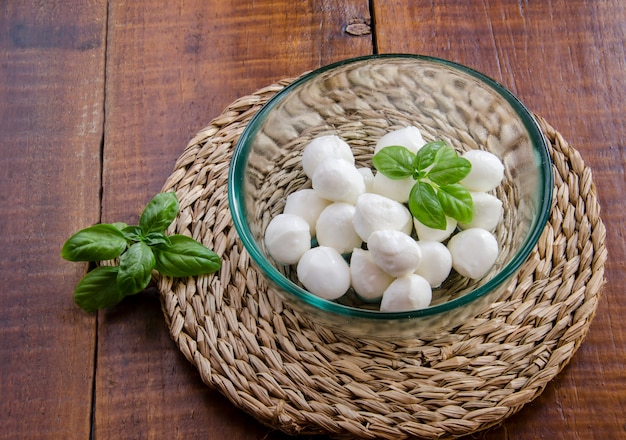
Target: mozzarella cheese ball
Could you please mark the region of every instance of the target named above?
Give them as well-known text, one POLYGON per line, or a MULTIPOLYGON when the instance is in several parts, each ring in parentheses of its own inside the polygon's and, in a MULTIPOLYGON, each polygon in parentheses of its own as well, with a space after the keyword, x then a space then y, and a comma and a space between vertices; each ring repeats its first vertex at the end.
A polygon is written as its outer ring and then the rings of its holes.
POLYGON ((332 203, 331 201, 321 198, 314 190, 309 188, 310 189, 302 189, 291 194, 287 197, 283 213, 296 215, 306 220, 309 225, 311 237, 316 235, 316 223, 319 216, 324 209, 332 203))
POLYGON ((358 296, 365 301, 372 302, 380 300, 384 292, 394 279, 394 278, 382 270, 375 262, 370 252, 359 248, 355 248, 352 253, 350 265, 352 287, 358 296))
POLYGON ((397 180, 389 178, 379 172, 373 177, 372 192, 387 197, 400 203, 404 203, 408 202, 411 190, 416 181, 411 177, 397 180))
POLYGON ((372 233, 369 238, 368 243, 368 249, 377 265, 391 276, 399 277, 414 273, 422 259, 422 255, 421 250, 416 241, 408 235, 400 231, 381 230, 372 233))
POLYGON ((391 283, 384 293, 380 306, 380 311, 385 312, 399 312, 423 309, 429 306, 432 299, 432 290, 430 285, 427 280, 417 274, 412 274, 407 276, 398 278, 391 283))
POLYGON ((496 188, 502 181, 504 174, 504 166, 498 157, 491 153, 483 150, 470 150, 461 155, 472 164, 470 172, 460 183, 464 185, 469 191, 486 192, 496 188))
POLYGON ((342 159, 354 165, 355 161, 351 148, 346 142, 336 135, 324 135, 316 138, 306 145, 303 151, 301 160, 304 172, 311 179, 317 167, 324 159, 332 158, 342 159))
POLYGON ((386 134, 380 138, 375 147, 374 153, 376 153, 386 146, 403 146, 413 153, 415 153, 425 144, 420 131, 417 127, 409 126, 404 128, 392 131, 386 134))
POLYGON ((401 231, 408 235, 412 230, 413 217, 409 210, 402 204, 386 197, 376 194, 370 193, 366 193, 358 197, 353 221, 355 229, 363 241, 368 241, 369 236, 375 231, 384 230, 394 230, 401 231))
POLYGON ((319 217, 316 225, 317 237, 318 243, 323 246, 328 246, 334 248, 340 253, 347 253, 351 251, 356 247, 360 247, 362 241, 360 237, 354 229, 353 220, 355 209, 354 205, 336 201, 323 210, 319 217))
POLYGON ((478 279, 486 275, 495 262, 499 252, 497 240, 491 233, 486 230, 479 228, 470 228, 462 231, 452 237, 447 246, 452 258, 452 266, 460 275, 472 279, 478 279))
POLYGON ((279 214, 271 220, 266 229, 265 234, 265 241, 266 247, 270 255, 279 263, 288 265, 297 263, 301 257, 311 246, 311 240, 309 224, 305 220, 298 216, 291 214, 279 214))
POLYGON ((365 193, 365 183, 363 178, 354 165, 344 160, 335 158, 323 160, 317 167, 312 178, 312 184, 313 188, 321 198, 327 199, 336 202, 343 202, 355 204, 359 195, 365 193))
POLYGON ((363 178, 365 184, 366 192, 373 192, 373 187, 374 175, 372 169, 368 167, 359 167, 361 168, 357 168, 357 169, 363 178))
POLYGON ((445 281, 451 272, 452 264, 452 257, 447 247, 442 243, 435 241, 418 241, 417 243, 420 248, 422 255, 422 260, 414 273, 425 278, 433 288, 438 287, 445 281))
POLYGON ((299 280, 308 291, 322 298, 329 300, 333 300, 343 296, 350 286, 350 268, 339 252, 332 248, 324 246, 312 248, 303 254, 297 266, 297 275, 299 280))
POLYGON ((460 229, 481 228, 490 231, 494 231, 501 219, 503 214, 502 202, 496 196, 482 192, 472 192, 471 195, 473 202, 473 217, 471 223, 459 223, 460 229))
POLYGON ((449 238, 450 236, 455 230, 457 226, 457 221, 450 217, 446 217, 446 229, 442 230, 431 228, 423 224, 416 219, 413 219, 414 226, 419 240, 429 241, 433 241, 442 242, 449 238))

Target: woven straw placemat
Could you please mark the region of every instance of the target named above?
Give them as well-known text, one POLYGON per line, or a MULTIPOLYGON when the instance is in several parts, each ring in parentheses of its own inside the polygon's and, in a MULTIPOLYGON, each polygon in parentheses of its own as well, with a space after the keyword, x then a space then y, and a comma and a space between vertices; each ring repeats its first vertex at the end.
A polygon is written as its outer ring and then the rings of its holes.
POLYGON ((246 254, 232 223, 227 200, 227 174, 233 149, 245 126, 265 102, 291 82, 289 78, 236 101, 190 141, 162 190, 177 192, 182 210, 170 231, 190 235, 216 251, 224 261, 218 274, 182 280, 157 279, 164 313, 172 337, 186 358, 196 366, 203 381, 264 424, 291 434, 326 434, 338 438, 447 438, 470 434, 497 424, 539 395, 571 358, 585 336, 595 312, 604 278, 605 233, 591 172, 578 153, 543 118, 537 118, 551 146, 555 183, 551 217, 539 242, 508 290, 474 319, 449 332, 432 339, 398 340, 358 339, 334 333, 303 317, 266 290, 265 282, 246 254))

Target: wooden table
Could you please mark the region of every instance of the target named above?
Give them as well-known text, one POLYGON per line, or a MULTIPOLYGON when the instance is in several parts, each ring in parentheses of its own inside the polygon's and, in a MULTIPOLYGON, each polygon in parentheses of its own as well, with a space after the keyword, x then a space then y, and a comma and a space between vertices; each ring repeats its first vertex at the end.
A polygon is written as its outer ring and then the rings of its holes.
POLYGON ((625 186, 626 150, 626 4, 620 0, 474 1, 377 0, 255 1, 155 1, 90 0, 81 2, 3 2, 0 8, 0 216, 0 438, 101 439, 177 438, 284 439, 289 437, 261 425, 204 385, 169 337, 156 292, 151 288, 108 310, 86 315, 73 303, 72 292, 86 267, 60 259, 60 246, 74 231, 98 222, 123 221, 134 224, 145 203, 159 191, 188 140, 233 101, 271 83, 341 59, 373 53, 408 52, 442 57, 473 67, 505 85, 532 110, 547 119, 580 153, 593 171, 608 232, 607 283, 590 333, 569 365, 548 386, 542 395, 503 424, 471 438, 552 439, 626 438, 626 303, 625 186))

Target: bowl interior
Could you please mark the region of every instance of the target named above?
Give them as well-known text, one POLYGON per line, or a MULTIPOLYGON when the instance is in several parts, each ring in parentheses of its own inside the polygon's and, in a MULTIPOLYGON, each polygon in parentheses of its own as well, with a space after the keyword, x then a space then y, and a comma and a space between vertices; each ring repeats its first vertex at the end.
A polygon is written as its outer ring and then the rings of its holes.
POLYGON ((534 118, 516 98, 496 82, 473 70, 444 60, 412 55, 389 55, 358 58, 334 64, 305 75, 277 94, 256 114, 242 135, 233 155, 229 178, 229 198, 234 224, 252 259, 278 291, 309 306, 333 313, 377 319, 404 318, 433 315, 464 305, 499 287, 516 272, 538 240, 549 214, 552 196, 551 166, 546 142, 534 118), (286 197, 293 192, 311 185, 300 164, 300 155, 308 142, 319 135, 336 134, 350 144, 358 166, 372 167, 371 159, 376 141, 388 132, 409 125, 419 127, 426 141, 444 139, 458 150, 485 149, 497 155, 505 165, 505 180, 496 190, 496 195, 503 201, 504 217, 495 232, 500 248, 498 260, 487 276, 479 280, 469 280, 453 274, 440 288, 433 290, 433 302, 429 308, 413 312, 385 313, 349 294, 336 302, 321 299, 303 289, 297 280, 294 268, 276 264, 267 253, 263 239, 265 228, 271 219, 283 211, 286 197))

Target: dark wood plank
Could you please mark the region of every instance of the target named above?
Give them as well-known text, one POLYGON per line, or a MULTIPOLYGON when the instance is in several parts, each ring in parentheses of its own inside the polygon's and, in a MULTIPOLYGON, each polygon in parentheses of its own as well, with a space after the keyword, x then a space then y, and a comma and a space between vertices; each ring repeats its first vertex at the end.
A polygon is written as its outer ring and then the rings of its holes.
POLYGON ((608 282, 588 336, 569 366, 547 388, 539 398, 505 423, 503 427, 489 431, 484 438, 613 438, 626 436, 624 421, 626 394, 623 375, 626 347, 626 301, 622 288, 626 280, 626 254, 624 221, 626 210, 622 201, 625 188, 624 173, 626 162, 626 123, 623 116, 626 112, 625 43, 626 5, 617 1, 570 1, 522 2, 501 0, 488 2, 418 1, 396 3, 374 0, 374 14, 377 46, 380 52, 412 52, 445 58, 470 66, 492 77, 513 91, 533 111, 546 118, 581 154, 593 171, 603 209, 602 217, 607 227, 609 255, 606 274, 608 282))
MULTIPOLYGON (((105 221, 135 222, 142 207, 162 186, 189 139, 234 100, 285 77, 290 77, 343 58, 371 53, 372 45, 370 35, 355 36, 343 31, 352 22, 369 18, 368 1, 283 2, 279 0, 214 2, 196 0, 169 7, 167 15, 161 1, 131 2, 112 1, 110 5, 107 71, 103 212, 105 221)), ((279 439, 285 436, 265 428, 230 404, 227 400, 201 383, 198 373, 184 358, 170 339, 155 292, 146 292, 100 314, 97 363, 95 433, 97 438, 184 438, 279 439)))
POLYGON ((59 253, 63 243, 74 231, 99 221, 100 147, 103 129, 104 64, 106 1, 92 0, 77 4, 62 2, 5 2, 0 13, 0 204, 0 276, 2 280, 0 320, 0 438, 89 438, 96 324, 96 316, 84 314, 73 302, 72 291, 85 270, 83 265, 62 261, 59 253))

